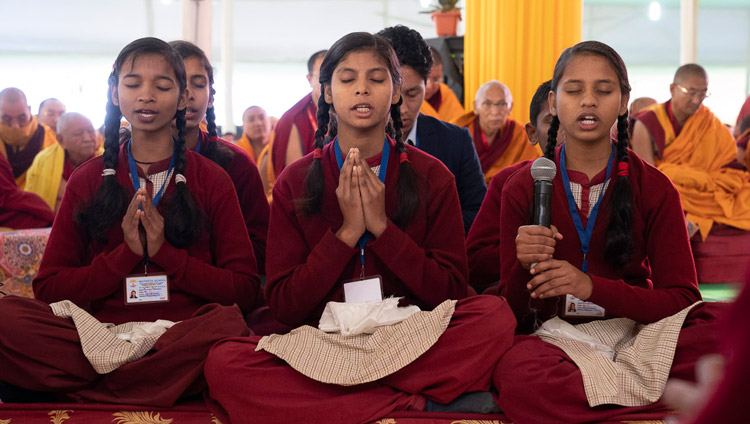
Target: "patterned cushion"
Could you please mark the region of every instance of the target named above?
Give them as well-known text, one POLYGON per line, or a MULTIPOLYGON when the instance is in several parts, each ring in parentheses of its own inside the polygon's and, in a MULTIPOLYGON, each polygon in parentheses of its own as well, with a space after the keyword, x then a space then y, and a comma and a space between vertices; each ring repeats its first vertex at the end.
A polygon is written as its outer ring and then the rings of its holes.
POLYGON ((33 298, 32 282, 37 274, 50 232, 49 228, 0 232, 0 289, 4 294, 33 298))

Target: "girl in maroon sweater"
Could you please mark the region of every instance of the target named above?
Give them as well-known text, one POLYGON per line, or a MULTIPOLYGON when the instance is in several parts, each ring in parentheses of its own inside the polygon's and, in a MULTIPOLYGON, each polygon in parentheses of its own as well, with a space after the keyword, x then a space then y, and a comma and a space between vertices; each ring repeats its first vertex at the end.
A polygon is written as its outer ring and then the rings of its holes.
MULTIPOLYGON (((556 149, 554 142, 548 144, 545 156, 556 162, 558 171, 553 181, 551 228, 530 225, 533 185, 529 164, 508 179, 502 192, 500 237, 501 267, 500 294, 507 298, 519 322, 519 332, 527 334, 543 321, 554 316, 576 323, 602 318, 625 317, 646 325, 674 314, 701 299, 678 192, 665 175, 643 161, 628 149, 627 110, 630 88, 624 63, 614 50, 600 42, 583 42, 565 51, 557 62, 549 96, 550 110, 553 116, 547 140, 555 140, 560 127, 566 132, 566 143, 556 149), (610 141, 610 128, 617 121, 618 141, 610 141)), ((667 409, 659 403, 642 407, 588 406, 580 370, 562 350, 534 336, 517 336, 514 345, 499 362, 492 380, 499 391, 498 404, 513 421, 523 423, 592 422, 637 412, 664 413, 667 409)), ((671 371, 672 375, 693 380, 694 361, 714 347, 716 340, 713 324, 717 305, 701 304, 689 313, 680 335, 671 371)))
POLYGON ((214 83, 213 68, 204 52, 197 46, 187 41, 174 41, 169 44, 182 56, 186 71, 188 92, 186 106, 186 121, 185 142, 187 149, 195 151, 217 163, 228 173, 235 187, 246 226, 253 247, 259 274, 265 274, 265 256, 269 217, 269 209, 260 175, 255 164, 243 149, 218 137, 216 130, 214 106, 214 83), (201 129, 200 124, 205 117, 207 124, 207 132, 201 129))
POLYGON ((427 399, 446 404, 465 392, 489 391, 489 372, 511 342, 515 322, 503 298, 482 295, 464 299, 468 293, 466 256, 463 246, 462 218, 453 176, 440 162, 401 141, 400 102, 400 72, 396 56, 386 39, 366 33, 352 33, 337 41, 328 52, 320 68, 321 95, 319 104, 315 151, 287 167, 275 183, 269 232, 266 294, 270 308, 282 323, 295 326, 306 324, 316 325, 327 301, 343 301, 343 282, 380 275, 384 296, 403 296, 406 301, 429 310, 448 299, 459 299, 449 327, 430 350, 399 371, 373 383, 346 387, 321 383, 306 377, 266 351, 256 351, 257 336, 223 342, 212 349, 205 369, 212 397, 218 404, 215 413, 232 422, 299 422, 367 423, 395 410, 424 409, 427 399), (330 126, 329 113, 335 109, 338 125, 330 126), (324 135, 335 138, 324 147, 324 135))
POLYGON ((72 174, 53 227, 34 287, 36 300, 8 297, 0 300, 0 360, 3 364, 0 380, 30 390, 64 393, 77 400, 168 406, 183 394, 199 393, 204 386, 202 366, 209 347, 222 338, 249 334, 240 309, 246 312, 258 301, 259 283, 253 254, 230 178, 213 162, 185 149, 185 116, 186 80, 182 57, 166 43, 153 37, 135 40, 121 51, 110 76, 104 154, 83 164, 72 174), (68 299, 101 321, 116 323, 163 320, 182 321, 165 332, 148 355, 104 375, 97 374, 83 353, 76 327, 70 319, 55 316, 46 304, 68 299), (122 116, 132 124, 132 139, 120 146, 117 137, 122 116), (178 137, 173 140, 170 123, 176 118, 178 137), (127 296, 134 289, 138 296, 127 296))

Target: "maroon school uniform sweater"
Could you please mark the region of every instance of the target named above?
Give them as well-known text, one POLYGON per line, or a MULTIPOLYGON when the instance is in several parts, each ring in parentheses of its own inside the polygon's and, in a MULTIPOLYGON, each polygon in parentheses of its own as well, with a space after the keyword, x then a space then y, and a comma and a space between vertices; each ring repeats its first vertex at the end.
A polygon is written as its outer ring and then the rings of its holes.
MULTIPOLYGON (((176 321, 188 318, 201 306, 209 303, 238 304, 246 314, 259 299, 260 289, 252 247, 247 234, 232 181, 220 167, 208 159, 188 150, 185 174, 188 187, 198 207, 205 214, 206 225, 201 237, 185 249, 177 249, 165 240, 158 252, 151 258, 148 268, 149 273, 166 273, 169 278, 169 303, 125 305, 124 278, 129 275, 143 273, 142 256, 136 255, 124 242, 120 219, 106 233, 106 244, 91 240, 86 230, 75 222, 74 213, 95 195, 102 181, 103 161, 101 156, 88 161, 75 170, 69 181, 52 229, 38 275, 33 284, 36 298, 49 303, 67 299, 86 309, 100 321, 117 323, 163 319, 176 321)), ((123 148, 120 152, 116 176, 130 200, 135 193, 129 174, 127 150, 123 148)), ((175 189, 173 176, 157 208, 162 215, 175 189)), ((149 172, 153 174, 168 169, 170 158, 151 165, 149 172)), ((153 197, 153 185, 147 182, 147 188, 153 197)))
MULTIPOLYGON (((303 197, 305 175, 313 159, 311 153, 285 168, 274 186, 268 244, 266 300, 274 315, 283 323, 294 326, 305 324, 317 325, 327 301, 343 301, 343 281, 359 278, 361 269, 359 247, 351 248, 334 235, 344 222, 335 192, 340 174, 333 146, 331 142, 323 148, 322 166, 324 171, 325 192, 320 213, 308 217, 295 206, 294 200, 303 197)), ((454 177, 437 159, 407 145, 408 159, 417 176, 417 184, 420 195, 420 207, 411 222, 402 230, 389 219, 387 228, 379 238, 369 240, 365 250, 365 276, 381 275, 384 296, 404 296, 408 302, 430 310, 447 299, 460 299, 466 297, 468 272, 464 241, 462 218, 454 177)), ((399 171, 399 155, 392 146, 390 152, 385 183, 386 214, 392 218, 397 208, 397 182, 399 171)), ((370 166, 378 166, 381 154, 367 160, 370 166)))
MULTIPOLYGON (((626 317, 641 323, 650 323, 672 315, 700 299, 695 268, 687 233, 684 216, 678 192, 668 178, 654 167, 644 162, 629 150, 629 179, 632 189, 633 214, 632 237, 633 253, 628 263, 621 269, 613 269, 605 260, 606 233, 611 211, 610 205, 614 183, 610 182, 602 200, 590 243, 588 275, 593 279, 593 292, 588 300, 606 309, 607 317, 626 317)), ((533 191, 533 181, 529 163, 508 179, 503 190, 501 206, 503 215, 500 234, 501 268, 500 294, 507 298, 519 322, 519 332, 529 331, 533 316, 529 305, 530 293, 525 286, 532 277, 517 261, 515 240, 518 228, 530 222, 533 191)), ((556 226, 564 238, 556 243, 554 259, 567 261, 580 269, 583 259, 580 242, 570 213, 559 167, 559 146, 555 157, 559 172, 553 181, 553 195, 551 205, 551 224, 556 226)), ((562 309, 565 303, 562 297, 531 301, 531 307, 539 308, 538 319, 545 320, 557 314, 562 317, 562 309)), ((616 166, 613 165, 612 178, 616 178, 616 166)), ((585 215, 579 210, 583 222, 587 223, 585 215)))
POLYGON ((467 236, 466 245, 469 267, 469 280, 473 287, 479 291, 490 284, 500 280, 500 249, 499 245, 501 212, 501 196, 502 190, 508 178, 531 161, 523 161, 505 168, 492 177, 489 188, 478 213, 467 236))
POLYGON ((220 143, 233 153, 233 157, 226 170, 233 182, 250 239, 253 247, 259 274, 265 274, 265 258, 270 210, 258 169, 248 154, 241 148, 234 144, 220 138, 209 138, 207 132, 201 131, 200 139, 203 147, 208 143, 220 143))

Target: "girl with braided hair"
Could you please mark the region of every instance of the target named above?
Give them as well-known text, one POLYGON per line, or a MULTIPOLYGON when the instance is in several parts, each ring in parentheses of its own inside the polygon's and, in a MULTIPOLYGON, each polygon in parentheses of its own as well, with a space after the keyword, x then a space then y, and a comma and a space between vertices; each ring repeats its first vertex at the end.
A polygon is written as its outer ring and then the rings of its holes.
POLYGON ((71 177, 53 226, 37 278, 33 283, 36 300, 11 297, 0 299, 0 357, 4 364, 0 381, 29 390, 63 393, 75 399, 169 407, 178 397, 199 393, 205 386, 201 371, 209 346, 222 338, 249 334, 243 316, 259 299, 260 287, 253 253, 231 181, 217 164, 185 148, 186 75, 181 56, 165 41, 147 37, 128 44, 117 57, 109 81, 104 154, 81 165, 71 177), (70 301, 101 322, 119 323, 165 320, 179 322, 163 333, 148 356, 124 363, 112 371, 101 372, 101 365, 84 355, 83 342, 72 319, 53 314, 48 303, 70 301), (131 123, 132 137, 120 146, 117 136, 122 116, 131 123), (176 120, 177 138, 172 137, 171 121, 176 120), (138 296, 127 296, 134 289, 138 296))
MULTIPOLYGON (((680 335, 667 355, 674 354, 674 362, 664 364, 663 371, 692 381, 695 359, 712 350, 717 342, 712 329, 719 306, 704 303, 688 309, 701 298, 678 192, 667 177, 628 149, 627 110, 630 88, 624 62, 611 47, 596 41, 585 41, 565 50, 556 64, 549 94, 550 111, 553 116, 545 156, 557 165, 551 197, 551 228, 529 225, 534 187, 530 163, 513 174, 503 187, 500 234, 501 294, 507 298, 519 323, 518 333, 530 334, 540 323, 554 317, 575 324, 620 317, 645 325, 687 312, 681 332, 679 321, 674 331, 680 335), (558 130, 565 130, 566 144, 555 146, 558 130), (610 140, 610 128, 617 121, 617 140, 610 140)), ((593 400, 598 393, 589 382, 585 390, 582 375, 592 376, 590 367, 584 375, 575 361, 573 353, 534 335, 520 335, 498 364, 492 379, 499 392, 498 404, 512 421, 525 423, 572 422, 596 422, 640 412, 663 416, 668 409, 656 401, 659 393, 652 379, 645 383, 643 392, 653 389, 657 394, 627 404, 612 400, 605 406, 593 400)), ((629 393, 622 373, 617 375, 617 394, 629 393)), ((622 320, 603 321, 599 325, 606 329, 622 320)), ((653 378, 653 368, 643 374, 653 378)))
POLYGON ((343 386, 323 383, 300 373, 275 356, 263 350, 255 352, 260 339, 253 337, 222 342, 211 351, 205 370, 216 415, 231 422, 322 421, 333 423, 367 423, 397 409, 424 409, 430 402, 449 403, 465 392, 489 391, 489 372, 510 343, 515 322, 503 298, 488 296, 469 297, 467 261, 463 245, 463 223, 453 175, 436 159, 408 145, 401 139, 399 62, 386 39, 367 33, 350 33, 334 43, 323 60, 320 72, 321 91, 314 151, 286 167, 273 188, 267 261, 268 281, 265 293, 270 309, 281 322, 295 327, 305 324, 317 325, 327 301, 345 301, 344 284, 351 280, 362 282, 379 275, 384 296, 402 296, 404 301, 429 311, 448 299, 459 299, 447 329, 426 353, 399 370, 372 383, 343 386), (331 127, 330 114, 335 114, 337 123, 331 127), (326 133, 332 142, 324 145, 326 133))
POLYGON ((218 164, 229 174, 236 190, 244 220, 254 251, 259 272, 261 275, 265 274, 265 256, 269 216, 269 207, 258 170, 255 164, 245 151, 234 144, 218 137, 216 130, 214 106, 214 79, 212 66, 204 52, 195 44, 183 40, 170 42, 171 46, 182 56, 185 67, 187 79, 186 124, 185 143, 188 150, 192 150, 210 159, 218 164), (203 131, 200 127, 200 123, 206 117, 208 131, 203 131))

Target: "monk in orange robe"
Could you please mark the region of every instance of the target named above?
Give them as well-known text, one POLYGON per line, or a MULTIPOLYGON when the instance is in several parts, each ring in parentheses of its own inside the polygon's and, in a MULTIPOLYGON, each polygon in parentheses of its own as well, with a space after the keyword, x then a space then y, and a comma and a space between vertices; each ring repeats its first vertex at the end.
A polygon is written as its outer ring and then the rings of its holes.
POLYGON ((272 137, 270 120, 265 110, 259 106, 250 106, 243 114, 243 133, 237 145, 247 152, 257 165, 257 160, 261 152, 270 141, 272 137))
POLYGON ((481 86, 477 91, 474 102, 474 110, 465 114, 452 123, 468 128, 472 136, 474 145, 478 154, 487 185, 494 175, 506 167, 522 161, 538 158, 543 154, 538 146, 529 144, 523 125, 508 117, 512 108, 512 95, 507 86, 494 79, 481 86))
POLYGON ((11 87, 0 91, 0 153, 7 159, 11 166, 13 176, 18 186, 23 189, 25 185, 26 171, 31 165, 35 156, 43 149, 57 143, 55 132, 48 127, 38 122, 37 118, 32 115, 25 95, 20 89, 11 87))
POLYGON ((279 175, 284 167, 312 151, 314 143, 314 134, 317 129, 317 106, 321 91, 319 80, 319 71, 327 50, 322 50, 312 54, 307 63, 308 73, 306 77, 311 88, 311 92, 304 97, 282 115, 277 124, 274 133, 274 141, 270 149, 270 160, 268 168, 275 175, 279 175))
POLYGON ((690 228, 694 225, 705 240, 715 222, 750 231, 750 175, 745 171, 728 167, 737 157, 737 147, 731 133, 723 124, 702 102, 708 95, 708 78, 704 69, 697 64, 687 64, 679 68, 670 87, 671 99, 665 103, 653 105, 636 115, 632 139, 632 149, 645 160, 653 164, 669 177, 678 189, 690 228))
POLYGON ((39 108, 39 112, 37 116, 38 121, 51 129, 56 133, 58 132, 57 123, 62 114, 66 113, 66 106, 59 100, 55 98, 48 98, 41 102, 39 108))
POLYGON ((430 47, 433 60, 433 65, 425 85, 425 98, 421 107, 420 112, 426 115, 448 122, 455 120, 462 116, 465 112, 462 104, 453 92, 447 85, 443 83, 443 73, 442 58, 438 51, 434 47, 430 47))

